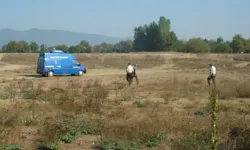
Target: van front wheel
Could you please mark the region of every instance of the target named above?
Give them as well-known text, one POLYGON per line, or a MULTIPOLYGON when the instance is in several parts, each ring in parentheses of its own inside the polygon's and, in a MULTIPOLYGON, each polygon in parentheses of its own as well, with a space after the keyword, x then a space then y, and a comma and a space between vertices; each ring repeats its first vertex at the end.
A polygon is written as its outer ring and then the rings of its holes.
POLYGON ((82 76, 83 75, 83 71, 80 70, 78 73, 78 76, 82 76))
POLYGON ((54 72, 53 71, 49 71, 47 74, 48 77, 50 77, 54 76, 54 72))

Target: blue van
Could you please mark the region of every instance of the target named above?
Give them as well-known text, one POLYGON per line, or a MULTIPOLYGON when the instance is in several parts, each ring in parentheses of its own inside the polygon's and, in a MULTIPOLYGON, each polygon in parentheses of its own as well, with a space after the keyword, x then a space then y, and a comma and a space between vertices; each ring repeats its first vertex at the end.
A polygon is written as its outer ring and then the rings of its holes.
POLYGON ((80 64, 77 60, 73 55, 69 53, 65 53, 64 51, 60 50, 53 49, 48 52, 40 52, 37 62, 37 73, 42 75, 43 76, 51 77, 55 75, 75 75, 82 76, 85 72, 86 74, 86 67, 85 69, 84 65, 80 64))

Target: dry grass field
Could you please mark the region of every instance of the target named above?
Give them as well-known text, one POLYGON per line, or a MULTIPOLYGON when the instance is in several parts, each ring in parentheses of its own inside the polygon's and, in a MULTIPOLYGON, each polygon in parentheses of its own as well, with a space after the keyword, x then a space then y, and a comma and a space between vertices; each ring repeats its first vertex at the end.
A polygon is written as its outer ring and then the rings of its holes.
POLYGON ((210 149, 210 133, 211 123, 209 99, 209 89, 206 78, 209 72, 209 63, 214 63, 217 69, 217 76, 216 80, 219 96, 217 118, 217 129, 219 137, 219 148, 224 149, 250 149, 250 55, 244 54, 192 54, 170 53, 132 53, 128 54, 76 54, 77 59, 87 67, 87 74, 81 77, 75 76, 57 76, 49 78, 41 77, 36 74, 36 62, 38 54, 0 54, 0 149, 8 147, 14 149, 22 146, 24 150, 47 149, 72 150, 140 150, 152 149, 159 150, 203 150, 210 149), (138 71, 139 85, 134 82, 131 86, 127 85, 125 78, 125 69, 128 62, 137 64, 138 71))

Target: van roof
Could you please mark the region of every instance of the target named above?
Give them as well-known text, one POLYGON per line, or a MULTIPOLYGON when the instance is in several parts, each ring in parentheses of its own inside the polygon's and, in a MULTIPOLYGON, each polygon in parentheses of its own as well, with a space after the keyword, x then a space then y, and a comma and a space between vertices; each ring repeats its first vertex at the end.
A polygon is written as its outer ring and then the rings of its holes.
POLYGON ((58 49, 51 49, 53 50, 49 50, 48 53, 66 53, 62 50, 58 49))
POLYGON ((70 53, 66 53, 60 50, 59 51, 55 51, 55 49, 52 51, 46 52, 42 52, 41 51, 40 56, 48 57, 53 56, 66 56, 70 58, 76 58, 70 53))

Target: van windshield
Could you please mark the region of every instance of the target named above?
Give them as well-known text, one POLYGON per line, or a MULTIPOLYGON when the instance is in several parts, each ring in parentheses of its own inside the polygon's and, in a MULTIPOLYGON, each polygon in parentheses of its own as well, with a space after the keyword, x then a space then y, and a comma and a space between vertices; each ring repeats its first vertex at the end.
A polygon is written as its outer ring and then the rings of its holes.
POLYGON ((38 60, 38 65, 39 67, 43 66, 43 62, 44 62, 42 57, 41 56, 38 60))
POLYGON ((77 66, 77 65, 81 64, 76 60, 72 60, 72 64, 77 66))

